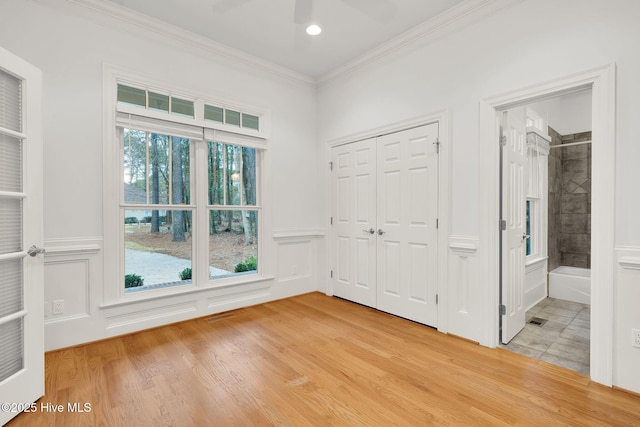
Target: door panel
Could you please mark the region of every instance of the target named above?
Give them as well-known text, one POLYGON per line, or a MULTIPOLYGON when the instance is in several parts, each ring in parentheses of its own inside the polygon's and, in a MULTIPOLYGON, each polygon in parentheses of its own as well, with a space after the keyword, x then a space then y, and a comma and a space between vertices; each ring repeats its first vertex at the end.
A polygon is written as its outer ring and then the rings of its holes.
POLYGON ((384 282, 378 285, 378 309, 432 326, 437 326, 437 230, 436 226, 437 214, 438 168, 437 153, 438 123, 383 136, 378 138, 378 175, 380 182, 378 196, 378 228, 382 234, 378 234, 378 277, 384 278, 384 282))
POLYGON ((371 307, 376 307, 375 235, 370 233, 376 225, 376 174, 375 138, 334 148, 332 153, 333 169, 333 186, 334 190, 332 211, 333 223, 333 239, 335 246, 333 264, 335 268, 333 279, 334 295, 371 307))
MULTIPOLYGON (((381 256, 379 258, 378 270, 383 279, 379 285, 381 290, 380 295, 401 298, 401 279, 400 275, 401 261, 401 242, 384 239, 379 245, 382 249, 380 252, 381 256), (382 259, 382 264, 379 263, 382 259)), ((378 308, 384 310, 379 303, 378 308)))
POLYGON ((409 261, 412 266, 409 283, 409 299, 422 303, 427 303, 429 296, 427 287, 422 285, 429 282, 428 270, 429 260, 429 246, 420 244, 409 244, 409 261))
POLYGON ((503 148, 503 217, 506 221, 506 229, 502 234, 502 293, 501 298, 506 310, 502 318, 501 339, 503 343, 507 343, 524 328, 526 314, 524 302, 525 257, 526 215, 526 199, 525 194, 528 163, 527 159, 526 132, 523 109, 517 109, 505 112, 504 121, 504 135, 506 139, 506 144, 503 148))
MULTIPOLYGON (((40 120, 41 73, 36 69, 0 47, 0 403, 30 404, 44 394, 43 285, 43 256, 27 256, 30 245, 42 246, 42 142, 40 120)), ((15 405, 8 411, 0 411, 0 425, 4 424, 19 413, 15 405)))

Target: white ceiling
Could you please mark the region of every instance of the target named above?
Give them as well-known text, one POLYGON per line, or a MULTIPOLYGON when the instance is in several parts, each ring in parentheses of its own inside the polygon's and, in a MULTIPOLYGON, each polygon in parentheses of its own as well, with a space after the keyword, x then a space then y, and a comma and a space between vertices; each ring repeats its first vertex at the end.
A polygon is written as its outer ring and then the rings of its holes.
POLYGON ((319 36, 312 37, 305 34, 306 25, 294 23, 295 0, 109 0, 122 6, 271 62, 314 78, 323 76, 387 41, 461 3, 466 0, 315 0, 311 19, 324 29, 319 36))

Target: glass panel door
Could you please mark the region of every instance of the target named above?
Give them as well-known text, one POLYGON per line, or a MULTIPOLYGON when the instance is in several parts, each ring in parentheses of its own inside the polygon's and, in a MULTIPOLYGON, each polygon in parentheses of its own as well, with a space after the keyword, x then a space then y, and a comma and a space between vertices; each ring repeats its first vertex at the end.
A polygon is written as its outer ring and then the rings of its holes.
POLYGON ((0 426, 20 413, 25 404, 35 401, 44 394, 43 273, 42 240, 42 141, 40 127, 40 112, 41 74, 38 70, 6 51, 0 48, 0 402, 9 404, 0 411, 0 426))

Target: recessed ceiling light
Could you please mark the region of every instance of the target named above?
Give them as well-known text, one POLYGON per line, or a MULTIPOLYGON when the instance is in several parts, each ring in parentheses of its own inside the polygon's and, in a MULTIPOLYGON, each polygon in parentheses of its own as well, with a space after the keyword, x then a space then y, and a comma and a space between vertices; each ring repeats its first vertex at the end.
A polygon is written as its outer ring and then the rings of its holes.
POLYGON ((315 24, 310 24, 306 29, 307 34, 314 36, 320 34, 322 30, 319 26, 315 24))

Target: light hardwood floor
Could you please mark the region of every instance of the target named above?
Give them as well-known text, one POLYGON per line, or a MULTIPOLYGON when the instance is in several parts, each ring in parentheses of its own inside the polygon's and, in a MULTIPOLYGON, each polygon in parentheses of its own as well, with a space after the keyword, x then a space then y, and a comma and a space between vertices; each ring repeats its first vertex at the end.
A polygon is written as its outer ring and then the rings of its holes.
POLYGON ((46 394, 37 404, 91 403, 91 412, 23 413, 7 426, 226 426, 239 425, 344 426, 509 425, 549 426, 554 425, 640 425, 640 396, 594 384, 584 375, 501 349, 489 349, 412 322, 319 293, 314 293, 167 326, 46 354, 46 394))

